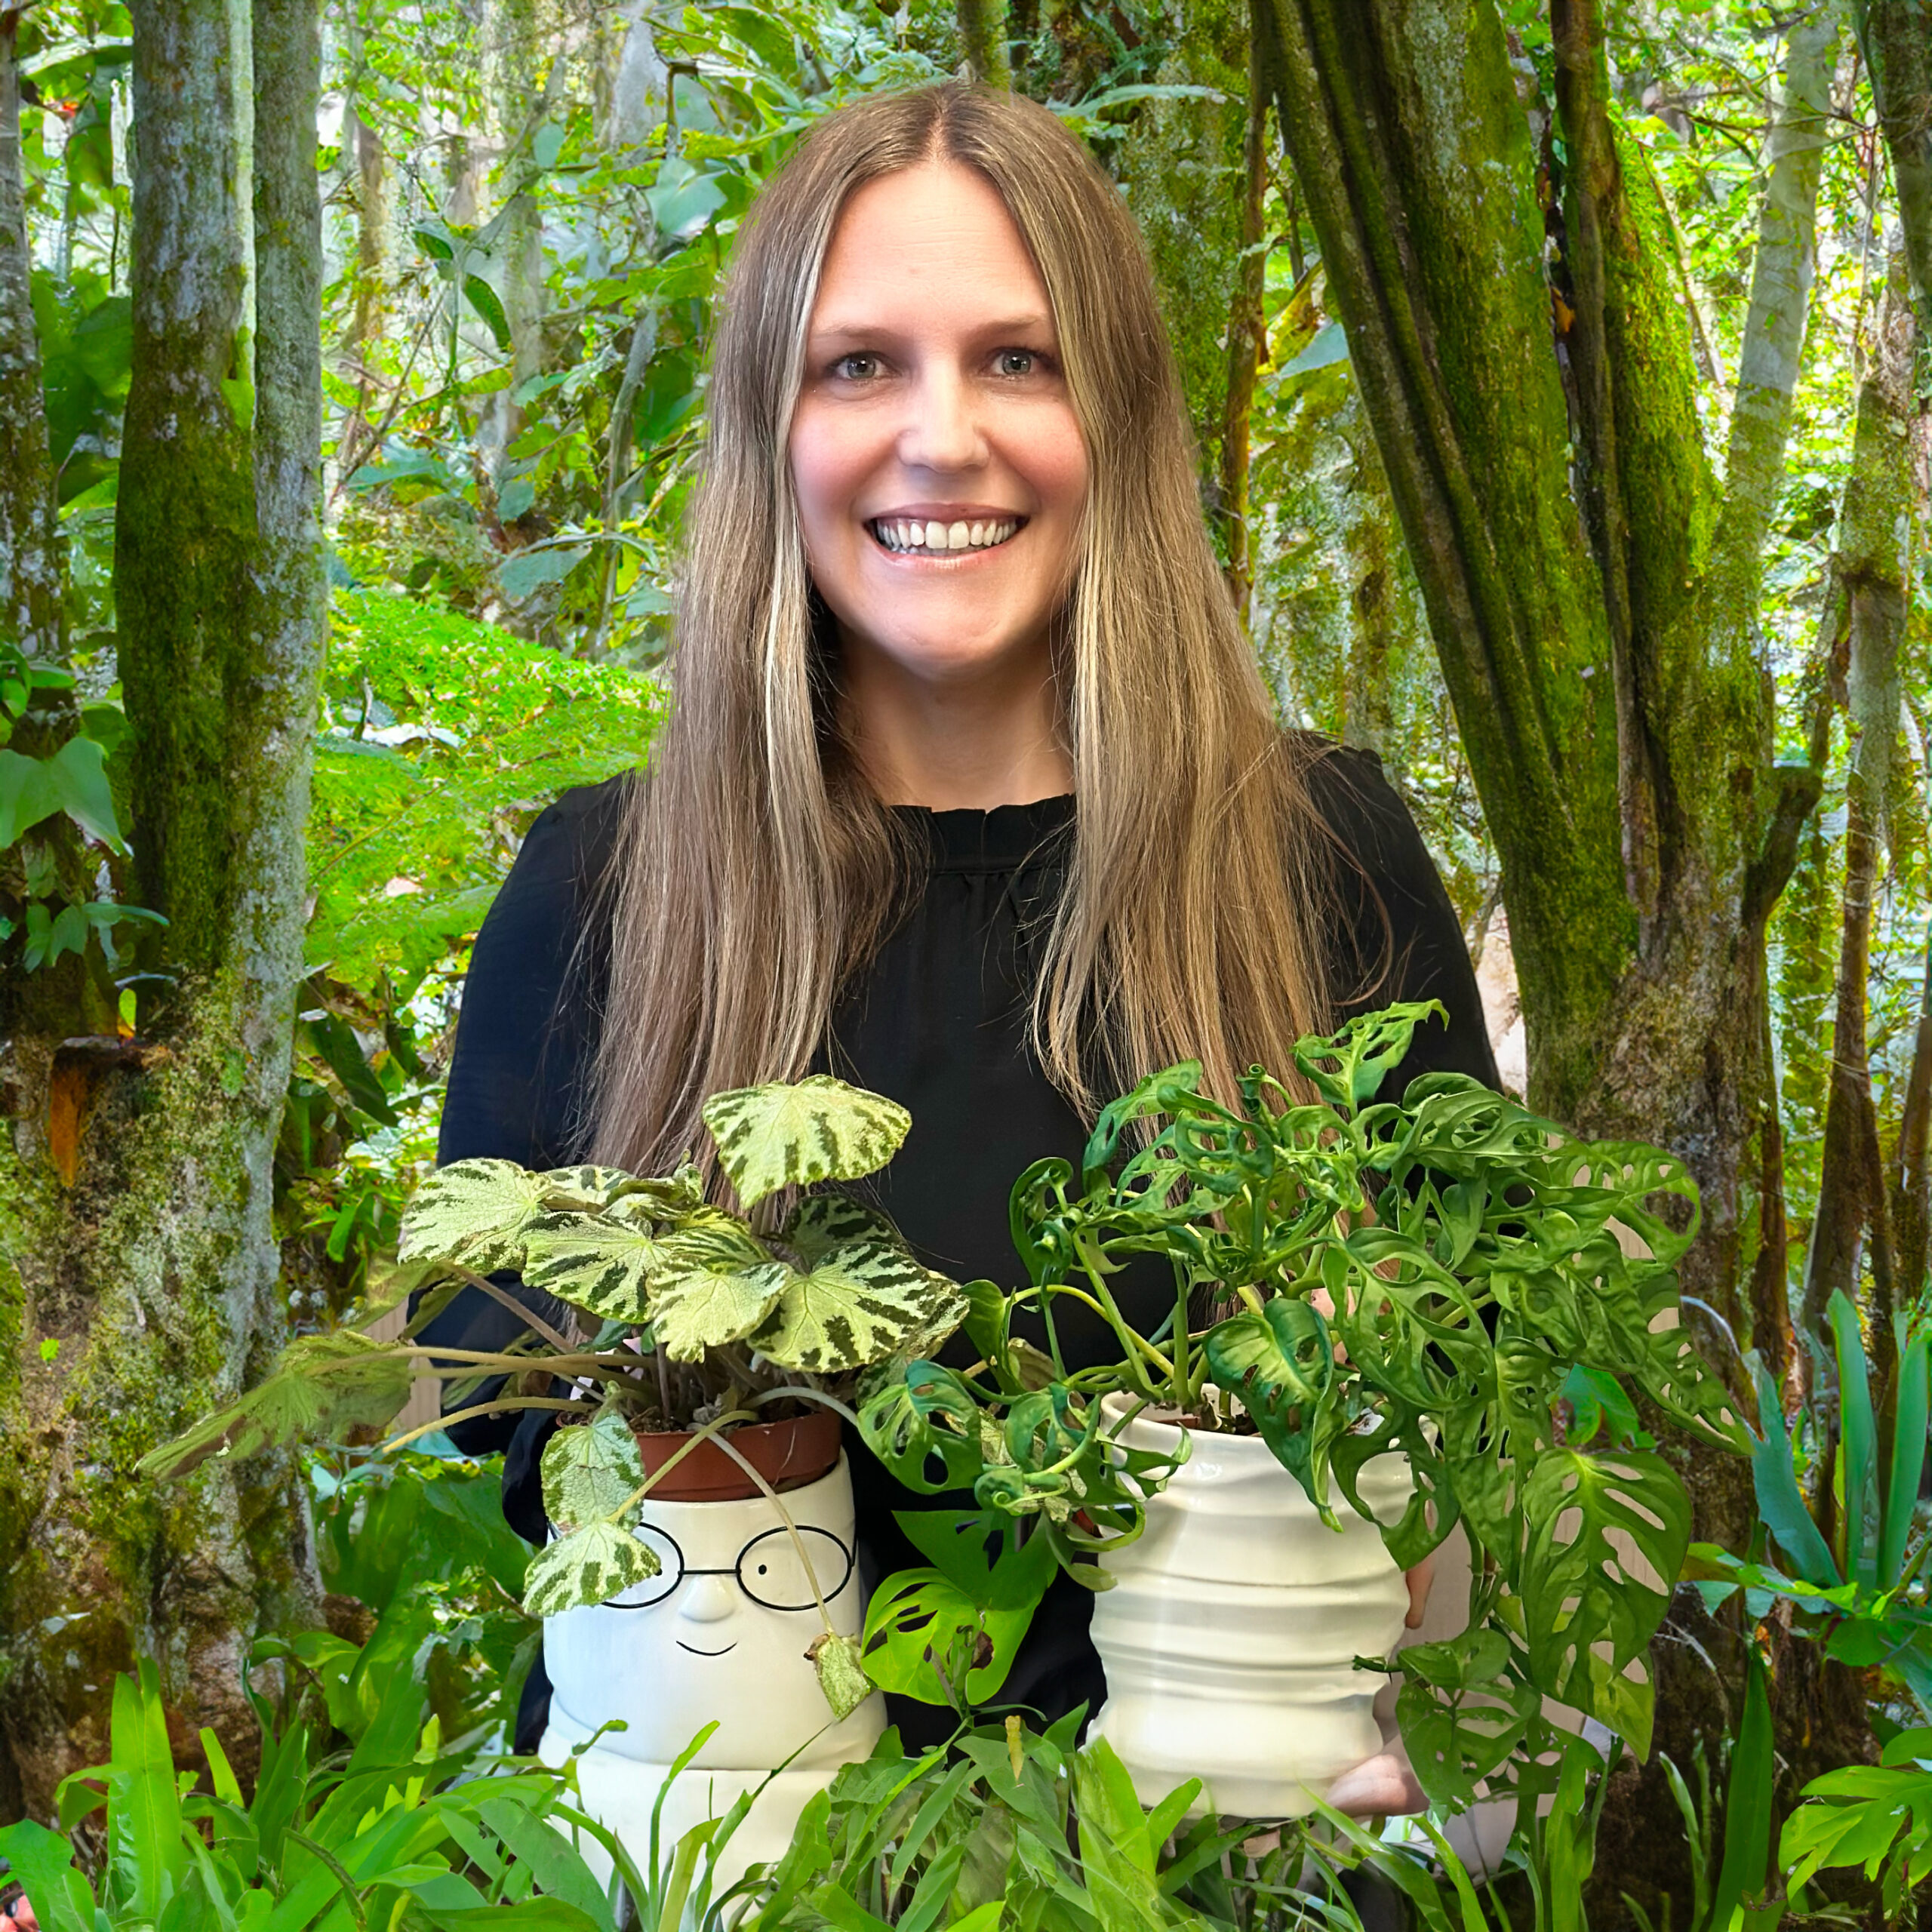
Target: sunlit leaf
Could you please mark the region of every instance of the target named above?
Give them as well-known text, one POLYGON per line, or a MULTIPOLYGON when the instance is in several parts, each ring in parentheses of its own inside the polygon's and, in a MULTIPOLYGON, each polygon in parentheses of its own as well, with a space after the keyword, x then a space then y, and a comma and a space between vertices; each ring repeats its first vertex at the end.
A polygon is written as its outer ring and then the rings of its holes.
POLYGON ((745 1210, 781 1188, 861 1178, 885 1164, 897 1152, 910 1127, 910 1116, 898 1103, 826 1075, 813 1075, 798 1082, 731 1090, 714 1095, 703 1104, 703 1115, 717 1143, 721 1162, 745 1210))

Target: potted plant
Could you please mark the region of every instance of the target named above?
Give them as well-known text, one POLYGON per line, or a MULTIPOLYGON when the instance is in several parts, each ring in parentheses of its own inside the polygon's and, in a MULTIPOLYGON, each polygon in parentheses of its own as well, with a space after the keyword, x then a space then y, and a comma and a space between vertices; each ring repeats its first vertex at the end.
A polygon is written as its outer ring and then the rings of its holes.
POLYGON ((964 1704, 989 1694, 1055 1564, 1101 1591, 1094 1626, 1111 1694, 1096 1721, 1149 1798, 1198 1771, 1217 1808, 1261 1817, 1304 1813, 1337 1771, 1377 1748, 1368 1706, 1403 1618, 1401 1577, 1463 1522, 1475 1556, 1466 1632, 1404 1651, 1398 1718, 1417 1774, 1433 1801, 1457 1806, 1508 1786, 1511 1758, 1547 1748, 1545 1696, 1589 1715, 1647 1752, 1653 1697, 1644 1657, 1689 1540, 1690 1504, 1675 1469, 1651 1447, 1593 1451, 1566 1432, 1566 1418, 1628 1382, 1676 1425, 1742 1451, 1751 1438, 1678 1324, 1675 1263, 1696 1233, 1696 1189, 1681 1164, 1651 1147, 1585 1141, 1463 1075, 1426 1075, 1396 1101, 1374 1097, 1435 1005, 1395 1006, 1297 1047, 1298 1091, 1254 1069, 1234 1106, 1201 1094, 1193 1063, 1145 1079, 1100 1115, 1078 1173, 1060 1160, 1029 1168, 1012 1192, 1011 1228, 1031 1285, 1004 1297, 974 1286, 964 1324, 981 1359, 963 1372, 924 1360, 876 1379, 861 1424, 875 1450, 914 1488, 971 1487, 979 1508, 918 1526, 933 1567, 888 1580, 868 1614, 866 1666, 887 1686, 964 1704), (1130 1256, 1153 1254, 1171 1266, 1172 1312, 1151 1335, 1124 1320, 1108 1283, 1130 1256), (1119 1340, 1117 1361, 1069 1374, 1054 1338, 1054 1306, 1069 1298, 1103 1317, 1119 1340), (1044 1351, 1016 1335, 1023 1311, 1043 1326, 1044 1351))
POLYGON ((707 1724, 712 1730, 661 1808, 672 1833, 758 1792, 731 1846, 737 1864, 781 1850, 801 1806, 841 1762, 867 1754, 881 1725, 860 1663, 852 1497, 838 1432, 866 1371, 934 1352, 964 1312, 962 1291, 918 1262, 887 1220, 847 1195, 802 1191, 872 1174, 897 1152, 910 1119, 895 1103, 824 1076, 715 1094, 703 1111, 738 1213, 714 1204, 696 1165, 657 1178, 586 1165, 538 1174, 504 1160, 463 1160, 435 1171, 418 1188, 402 1220, 401 1268, 387 1302, 349 1328, 297 1340, 261 1386, 146 1460, 149 1473, 178 1474, 211 1453, 241 1454, 299 1434, 389 1422, 421 1372, 456 1384, 457 1416, 536 1407, 562 1418, 541 1458, 543 1491, 554 1536, 528 1567, 524 1605, 542 1618, 553 1697, 546 1760, 574 1755, 586 1805, 620 1836, 646 1832, 685 1741, 707 1724), (525 1335, 496 1354, 424 1345, 420 1331, 465 1286, 511 1303, 528 1324, 525 1335), (556 1298, 572 1318, 568 1331, 526 1309, 488 1276, 504 1270, 556 1298), (408 1292, 423 1294, 401 1340, 385 1344, 366 1331, 408 1292), (462 1406, 463 1386, 508 1376, 500 1391, 462 1406))

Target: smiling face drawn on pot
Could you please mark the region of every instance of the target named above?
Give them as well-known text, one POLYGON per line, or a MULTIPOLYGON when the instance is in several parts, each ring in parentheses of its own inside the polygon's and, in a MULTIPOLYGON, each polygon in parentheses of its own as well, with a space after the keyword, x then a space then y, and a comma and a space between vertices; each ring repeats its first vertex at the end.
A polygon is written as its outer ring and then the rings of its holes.
MULTIPOLYGON (((668 1764, 713 1719, 719 1724, 696 1762, 715 1766, 772 1766, 815 1739, 803 1762, 842 1737, 848 1724, 833 1726, 805 1651, 823 1626, 799 1552, 771 1503, 762 1497, 742 1501, 649 1503, 650 1517, 635 1532, 659 1555, 660 1574, 608 1602, 549 1620, 544 1654, 553 1687, 552 1722, 580 1723, 583 1737, 611 1718, 625 1720, 626 1731, 605 1734, 605 1746, 647 1763, 668 1764)), ((835 1631, 852 1635, 861 1622, 860 1592, 853 1574, 851 1491, 842 1470, 783 1495, 835 1631)))

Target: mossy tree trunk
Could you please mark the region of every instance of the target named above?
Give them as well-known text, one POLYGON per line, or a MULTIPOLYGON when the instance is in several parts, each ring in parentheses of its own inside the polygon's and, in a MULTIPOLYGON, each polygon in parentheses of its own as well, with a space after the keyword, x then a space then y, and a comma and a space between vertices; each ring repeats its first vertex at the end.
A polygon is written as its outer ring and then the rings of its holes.
MULTIPOLYGON (((1770 143, 1752 298, 1721 491, 1702 446, 1684 289, 1657 186, 1612 115, 1600 0, 1552 0, 1555 88, 1533 137, 1500 19, 1491 0, 1260 0, 1256 10, 1284 139, 1315 230, 1499 860, 1527 1028, 1531 1103, 1598 1136, 1657 1142, 1684 1158, 1703 1190, 1703 1234, 1684 1268, 1687 1316, 1713 1336, 1712 1359, 1731 1360, 1721 1330, 1749 1339, 1743 1190, 1756 1174, 1767 1088, 1764 931, 1820 780, 1774 764, 1773 687, 1755 621, 1765 537, 1779 481, 1807 317, 1823 117, 1842 24, 1829 6, 1797 21, 1770 143), (1557 188, 1553 206, 1539 202, 1540 168, 1557 188), (1546 222, 1560 232, 1557 259, 1546 262, 1546 222)), ((1694 1599, 1680 1602, 1656 1652, 1658 1746, 1687 1764, 1692 1741, 1722 1725, 1737 1635, 1712 1626, 1694 1599)), ((1688 1884, 1667 1862, 1682 1830, 1654 1758, 1606 1820, 1606 1844, 1644 1844, 1642 1858, 1598 1858, 1644 1903, 1688 1884)), ((1742 1462, 1682 1448, 1701 1534, 1742 1548, 1755 1513, 1742 1462)))
POLYGON ((11 1411, 0 1514, 7 1748, 24 1807, 44 1817, 60 1777, 103 1756, 112 1677, 140 1653, 157 1658, 179 1746, 210 1724, 248 1774, 256 1740, 240 1671, 251 1637, 314 1588, 302 1492, 286 1458, 224 1466, 163 1491, 134 1476, 139 1457, 244 1383, 282 1338, 271 1199, 272 1151, 286 1090, 303 914, 303 838, 325 605, 319 525, 319 215, 313 144, 320 60, 313 1, 146 0, 134 18, 134 371, 124 432, 115 570, 120 666, 134 742, 132 829, 138 897, 171 921, 153 947, 136 1037, 15 1037, 9 1135, 0 1153, 0 1296, 17 1324, 25 1375, 11 1411))
POLYGON ((0 645, 11 645, 29 657, 57 660, 61 657, 61 577, 57 553, 54 490, 31 294, 31 258, 23 191, 16 46, 19 11, 0 8, 0 645))
POLYGON ((974 78, 989 86, 1007 89, 1013 85, 1013 74, 1008 39, 1008 11, 1006 0, 956 0, 955 13, 962 62, 974 78))

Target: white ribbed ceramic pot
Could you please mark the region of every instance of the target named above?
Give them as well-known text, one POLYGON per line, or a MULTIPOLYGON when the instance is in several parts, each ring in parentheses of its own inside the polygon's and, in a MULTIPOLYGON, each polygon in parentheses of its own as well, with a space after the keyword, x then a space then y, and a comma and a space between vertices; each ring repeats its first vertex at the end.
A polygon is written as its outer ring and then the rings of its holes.
MULTIPOLYGON (((1198 1810, 1265 1820, 1304 1815, 1338 1774, 1383 1748, 1371 1706, 1386 1678, 1352 1667, 1355 1656, 1386 1656, 1401 1635, 1409 1600, 1404 1577, 1388 1555, 1377 1525, 1358 1516, 1337 1492, 1340 1533, 1324 1525, 1297 1482, 1258 1437, 1193 1432, 1190 1457, 1149 1506, 1141 1537, 1101 1560, 1117 1581, 1096 1597, 1091 1633, 1105 1670, 1109 1696, 1093 1724, 1125 1762, 1143 1801, 1152 1804, 1192 1776, 1204 1781, 1198 1810)), ((1368 1464, 1361 1479, 1362 1497, 1386 1521, 1398 1518, 1413 1487, 1407 1459, 1391 1454, 1368 1464)), ((1122 1446, 1172 1453, 1178 1426, 1141 1417, 1121 1432, 1122 1446)), ((1103 1404, 1114 1421, 1128 1410, 1128 1398, 1115 1394, 1103 1404)))
MULTIPOLYGON (((579 1779, 586 1807, 641 1861, 648 1856, 651 1813, 672 1763, 708 1721, 719 1727, 666 1793, 659 1830, 663 1857, 689 1826, 721 1814, 777 1766, 789 1764, 763 1791, 719 1863, 718 1887, 736 1880, 749 1862, 774 1860, 789 1842, 803 1807, 844 1763, 866 1757, 883 1728, 882 1700, 875 1695, 835 1723, 804 1653, 823 1625, 798 1577, 796 1552, 772 1503, 761 1496, 744 1500, 648 1503, 638 1533, 660 1550, 660 1577, 617 1599, 546 1620, 543 1657, 553 1687, 550 1716, 539 1755, 555 1765, 614 1718, 625 1722, 579 1755, 579 1779), (749 1594, 754 1589, 798 1607, 776 1608, 749 1594)), ((863 1625, 863 1592, 853 1565, 854 1512, 848 1466, 843 1456, 829 1474, 783 1495, 785 1506, 810 1547, 833 1629, 854 1635, 863 1625)), ((588 1842, 585 1855, 600 1872, 608 1862, 588 1842)))

